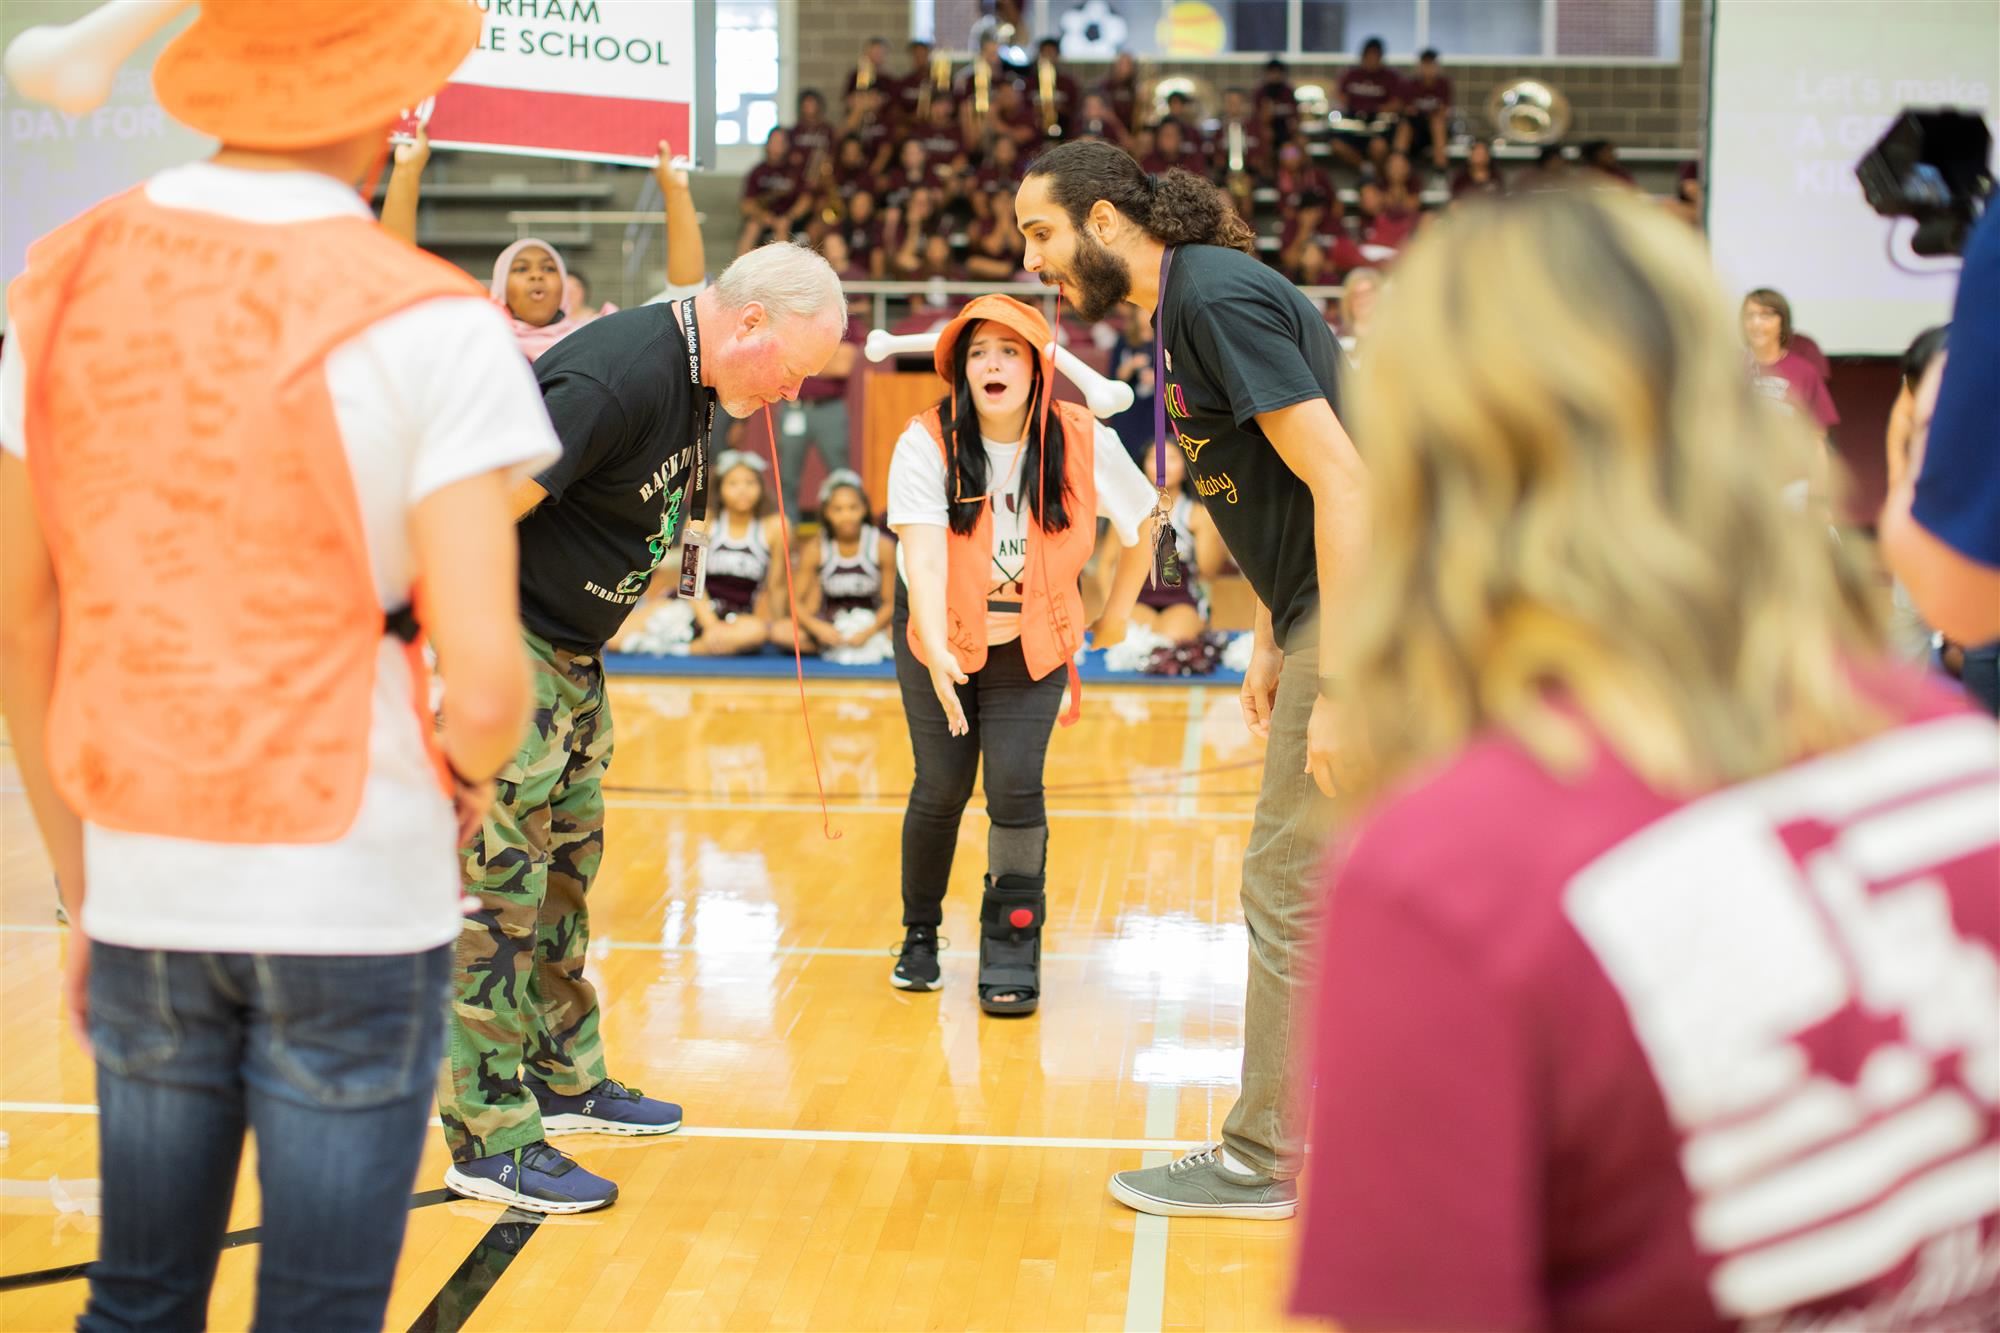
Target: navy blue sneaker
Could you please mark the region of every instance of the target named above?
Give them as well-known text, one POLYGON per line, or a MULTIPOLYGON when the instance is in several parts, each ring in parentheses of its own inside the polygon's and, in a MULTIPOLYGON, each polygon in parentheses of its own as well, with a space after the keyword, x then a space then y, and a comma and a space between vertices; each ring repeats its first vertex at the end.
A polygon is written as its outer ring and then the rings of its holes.
POLYGON ((668 1134, 681 1128, 682 1108, 676 1104, 643 1096, 641 1091, 607 1078, 586 1093, 573 1096, 557 1093, 530 1071, 524 1071, 524 1080, 538 1103, 545 1135, 589 1132, 635 1136, 668 1134))
POLYGON ((542 1140, 515 1152, 496 1154, 453 1165, 447 1171, 444 1184, 451 1192, 469 1198, 504 1203, 523 1211, 548 1214, 574 1214, 607 1207, 617 1200, 617 1185, 594 1174, 542 1140))

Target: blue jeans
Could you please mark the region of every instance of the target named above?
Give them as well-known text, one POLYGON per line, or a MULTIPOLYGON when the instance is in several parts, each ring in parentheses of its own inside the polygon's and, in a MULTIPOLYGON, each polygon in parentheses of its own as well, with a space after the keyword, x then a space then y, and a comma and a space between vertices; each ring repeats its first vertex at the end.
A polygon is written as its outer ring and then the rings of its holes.
POLYGON ((1962 686, 1975 703, 1991 715, 2000 716, 2000 641, 1977 648, 1965 648, 1959 679, 1962 686))
POLYGON ((402 1241, 442 1049, 452 948, 386 956, 293 956, 136 950, 98 943, 92 946, 89 1027, 97 1059, 103 1214, 100 1255, 90 1271, 90 1297, 78 1329, 204 1329, 208 1299, 227 1225, 246 1127, 256 1134, 262 1210, 256 1318, 258 1329, 380 1330, 402 1241))

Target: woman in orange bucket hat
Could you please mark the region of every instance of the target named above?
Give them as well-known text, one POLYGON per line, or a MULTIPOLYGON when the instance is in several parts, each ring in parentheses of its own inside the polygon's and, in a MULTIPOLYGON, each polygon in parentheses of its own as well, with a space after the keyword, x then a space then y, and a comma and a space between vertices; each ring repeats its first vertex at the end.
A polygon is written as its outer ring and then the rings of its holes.
POLYGON ((896 444, 889 475, 888 525, 901 537, 893 634, 898 678, 917 764, 901 842, 905 938, 891 980, 900 990, 929 991, 940 983, 938 931, 960 820, 982 757, 990 822, 978 978, 981 1007, 991 1015, 1026 1015, 1038 1007, 1047 841, 1042 768, 1067 677, 1073 697, 1067 723, 1078 714, 1080 691, 1073 662, 1086 625, 1078 578, 1095 544, 1098 517, 1109 518, 1123 548, 1112 592, 1097 628, 1099 645, 1117 641, 1149 568, 1147 538, 1157 495, 1112 433, 1076 403, 1054 403, 1053 335, 1041 312, 1010 297, 991 294, 970 302, 938 335, 933 362, 949 390, 938 406, 914 418, 896 444))
MULTIPOLYGON (((0 359, 0 662, 15 753, 69 913, 65 1007, 96 1056, 104 1217, 82 1328, 203 1328, 247 1126, 256 1127, 262 1206, 258 1328, 380 1328, 425 1138, 459 918, 455 843, 492 800, 491 776, 518 745, 530 696, 518 629, 509 482, 557 453, 531 374, 482 289, 455 269, 379 232, 354 186, 381 163, 396 115, 441 85, 475 43, 481 17, 463 0, 206 0, 154 70, 161 104, 223 145, 212 160, 171 168, 37 241, 9 294, 10 332, 0 359), (446 687, 442 727, 431 726, 419 645, 434 638, 446 687)), ((73 31, 68 59, 113 66, 123 55, 91 44, 148 26, 133 9, 73 31)))

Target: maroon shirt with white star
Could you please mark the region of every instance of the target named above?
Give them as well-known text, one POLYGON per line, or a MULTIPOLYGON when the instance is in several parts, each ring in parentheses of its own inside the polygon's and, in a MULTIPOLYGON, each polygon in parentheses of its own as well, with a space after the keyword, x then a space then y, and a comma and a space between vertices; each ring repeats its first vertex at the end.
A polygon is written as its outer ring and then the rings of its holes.
POLYGON ((1943 1333, 2000 1326, 2000 736, 1992 722, 1900 682, 1882 692, 1905 722, 1854 747, 1688 801, 1654 790, 1601 749, 1576 779, 1558 780, 1508 740, 1484 740, 1374 811, 1332 871, 1311 1090, 1315 1116, 1295 1305, 1354 1330, 1907 1330, 1943 1333))

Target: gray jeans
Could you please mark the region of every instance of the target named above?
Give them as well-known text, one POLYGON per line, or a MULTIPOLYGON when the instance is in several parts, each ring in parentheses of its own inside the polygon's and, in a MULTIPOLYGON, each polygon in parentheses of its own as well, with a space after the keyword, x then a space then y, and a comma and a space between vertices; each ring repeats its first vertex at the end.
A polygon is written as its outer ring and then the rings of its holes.
POLYGON ((1243 867, 1240 899, 1248 934, 1249 963, 1244 1015, 1245 1047, 1239 1096, 1223 1127, 1223 1141, 1230 1154, 1260 1174, 1287 1180, 1298 1173, 1305 1128, 1306 1090, 1293 1085, 1295 1045, 1307 1027, 1312 1000, 1321 856, 1332 825, 1334 806, 1305 771, 1308 724, 1319 689, 1318 613, 1296 623, 1287 637, 1260 790, 1243 867))
POLYGON ((777 446, 788 521, 796 523, 802 504, 798 488, 809 444, 816 446, 829 472, 849 466, 849 438, 847 402, 844 396, 828 400, 796 403, 776 414, 779 434, 777 446), (802 433, 788 433, 787 426, 795 411, 802 415, 805 427, 802 433))

